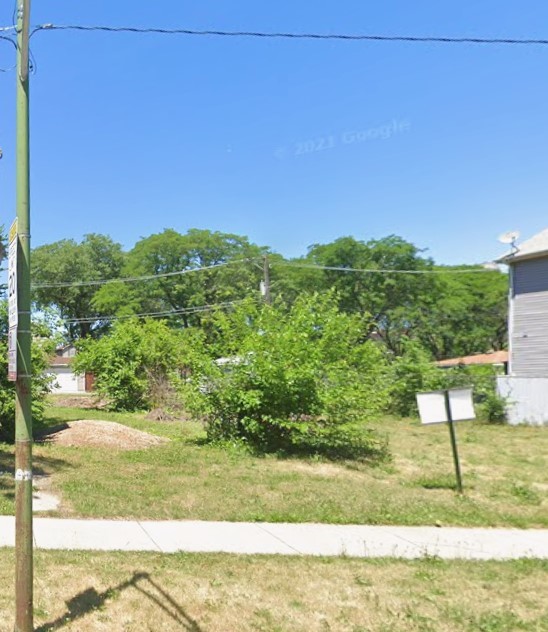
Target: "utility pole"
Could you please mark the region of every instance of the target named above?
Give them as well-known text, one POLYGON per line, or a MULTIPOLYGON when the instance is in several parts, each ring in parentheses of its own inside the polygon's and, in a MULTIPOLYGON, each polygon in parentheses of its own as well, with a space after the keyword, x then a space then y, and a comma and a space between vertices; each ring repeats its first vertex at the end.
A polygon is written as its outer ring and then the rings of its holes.
POLYGON ((264 300, 267 305, 271 305, 272 303, 270 289, 270 268, 268 260, 268 255, 264 255, 263 264, 263 292, 264 300))
POLYGON ((31 401, 30 260, 30 240, 29 97, 29 44, 30 0, 17 0, 17 74, 16 97, 17 118, 16 123, 16 170, 16 200, 18 236, 17 278, 18 298, 17 355, 15 452, 16 540, 16 609, 15 632, 33 632, 33 544, 32 515, 32 424, 31 401))

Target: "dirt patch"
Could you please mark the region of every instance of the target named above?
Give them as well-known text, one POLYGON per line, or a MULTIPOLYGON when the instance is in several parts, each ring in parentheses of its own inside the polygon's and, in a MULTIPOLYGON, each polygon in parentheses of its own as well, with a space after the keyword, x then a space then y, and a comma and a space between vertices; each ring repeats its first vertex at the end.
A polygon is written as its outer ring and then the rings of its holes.
POLYGON ((66 396, 56 395, 51 397, 55 406, 64 407, 86 409, 100 409, 106 407, 106 402, 96 396, 88 395, 82 395, 66 396))
POLYGON ((51 429, 47 434, 42 435, 41 441, 47 443, 54 443, 61 446, 82 447, 105 447, 123 450, 134 450, 158 446, 170 440, 125 426, 119 423, 99 420, 79 420, 66 423, 51 429))
POLYGON ((161 408, 156 408, 147 413, 145 420, 156 421, 175 421, 176 417, 165 410, 161 408))

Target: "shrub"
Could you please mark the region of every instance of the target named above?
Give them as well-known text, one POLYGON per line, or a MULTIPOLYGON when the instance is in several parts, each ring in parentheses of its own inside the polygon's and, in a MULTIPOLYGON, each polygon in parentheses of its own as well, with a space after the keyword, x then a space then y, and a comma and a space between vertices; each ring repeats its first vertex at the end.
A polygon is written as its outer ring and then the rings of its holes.
POLYGON ((417 342, 409 341, 405 346, 403 355, 395 359, 392 366, 393 372, 393 384, 391 406, 391 412, 405 416, 412 416, 418 414, 415 393, 428 391, 462 387, 472 387, 474 401, 477 406, 477 416, 491 422, 501 422, 505 420, 505 400, 498 395, 496 389, 496 380, 497 370, 490 366, 462 366, 446 369, 439 369, 427 352, 417 342))
MULTIPOLYGON (((15 383, 7 380, 8 371, 7 312, 5 301, 0 304, 0 329, 1 333, 0 342, 0 440, 10 442, 14 441, 15 425, 15 383)), ((35 430, 40 428, 45 407, 45 399, 52 381, 46 373, 49 357, 53 353, 55 345, 51 339, 43 337, 33 339, 31 351, 32 365, 32 410, 33 426, 35 430)))
POLYGON ((404 345, 403 354, 395 359, 392 365, 392 392, 390 408, 391 412, 403 416, 417 415, 416 393, 435 390, 444 388, 448 376, 434 364, 430 355, 420 344, 414 341, 407 341, 404 345))
POLYGON ((184 343, 182 333, 169 328, 164 322, 152 320, 141 322, 136 319, 124 321, 119 321, 114 325, 110 334, 98 339, 84 339, 79 342, 74 368, 78 372, 92 372, 95 377, 94 389, 101 395, 106 398, 111 409, 128 411, 149 408, 177 406, 177 396, 176 385, 180 379, 180 373, 184 363, 184 343))
POLYGON ((209 324, 215 341, 213 345, 194 346, 193 378, 185 387, 187 401, 193 410, 205 419, 209 440, 243 440, 257 449, 317 452, 334 457, 363 455, 379 447, 371 433, 364 429, 363 422, 385 410, 389 399, 388 364, 383 351, 375 343, 362 341, 363 326, 358 317, 339 313, 333 294, 299 298, 290 309, 281 303, 274 306, 258 306, 248 302, 229 313, 216 313, 209 324), (224 360, 215 362, 215 354, 224 354, 224 360))

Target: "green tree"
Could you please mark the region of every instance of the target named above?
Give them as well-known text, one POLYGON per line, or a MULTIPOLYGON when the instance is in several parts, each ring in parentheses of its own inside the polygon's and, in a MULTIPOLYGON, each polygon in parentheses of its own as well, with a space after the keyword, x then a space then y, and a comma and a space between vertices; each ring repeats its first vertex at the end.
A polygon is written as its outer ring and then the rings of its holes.
MULTIPOLYGON (((106 313, 124 315, 193 309, 198 307, 239 300, 251 295, 258 295, 261 272, 260 259, 267 250, 249 242, 246 237, 207 230, 190 229, 185 235, 170 229, 140 240, 128 254, 122 276, 130 277, 162 275, 166 274, 170 276, 133 283, 107 285, 100 290, 94 299, 95 308, 106 313)), ((184 327, 201 322, 200 311, 194 314, 182 312, 170 322, 181 323, 184 327)))
POLYGON ((412 316, 419 305, 428 306, 435 300, 437 289, 435 280, 430 274, 420 274, 433 270, 433 263, 431 259, 423 257, 420 249, 399 237, 393 235, 382 239, 365 242, 349 237, 342 237, 329 244, 311 246, 307 257, 299 262, 329 267, 372 270, 366 273, 325 270, 318 277, 318 271, 312 271, 317 275, 313 278, 308 270, 304 276, 305 286, 313 282, 318 284, 318 290, 325 291, 334 287, 339 297, 339 308, 346 313, 368 315, 370 319, 370 333, 376 332, 384 341, 389 349, 397 353, 401 352, 401 342, 409 336, 414 324, 412 316), (404 274, 390 273, 393 269, 417 272, 417 274, 404 274))
POLYGON ((120 276, 124 258, 121 245, 115 242, 108 236, 88 233, 80 244, 70 238, 35 248, 31 258, 34 301, 39 309, 53 307, 57 309, 62 319, 74 320, 66 325, 69 338, 74 339, 100 333, 102 323, 98 320, 102 313, 95 306, 93 299, 100 285, 80 285, 81 282, 115 279, 120 276))
POLYGON ((79 341, 78 352, 73 367, 79 373, 92 372, 95 377, 94 389, 107 400, 110 407, 115 410, 135 410, 176 405, 175 387, 185 366, 186 344, 181 332, 169 328, 165 322, 149 319, 142 321, 133 318, 116 322, 108 334, 98 339, 87 338, 79 341))
POLYGON ((507 345, 507 332, 508 278, 506 274, 495 270, 487 271, 478 265, 475 272, 463 274, 462 267, 440 268, 448 272, 436 276, 437 290, 434 301, 429 301, 427 305, 419 305, 413 316, 415 324, 414 335, 436 359, 462 356, 502 349, 507 345))
POLYGON ((386 408, 389 398, 388 364, 380 346, 362 339, 363 324, 359 316, 340 313, 334 292, 300 297, 290 308, 282 304, 270 306, 247 303, 227 313, 216 313, 212 318, 217 334, 215 345, 203 345, 200 354, 195 343, 191 358, 192 380, 184 386, 191 393, 188 402, 192 408, 206 418, 208 436, 212 439, 238 439, 265 450, 306 450, 338 457, 364 455, 377 445, 363 424, 386 408), (221 353, 225 360, 213 361, 221 353))

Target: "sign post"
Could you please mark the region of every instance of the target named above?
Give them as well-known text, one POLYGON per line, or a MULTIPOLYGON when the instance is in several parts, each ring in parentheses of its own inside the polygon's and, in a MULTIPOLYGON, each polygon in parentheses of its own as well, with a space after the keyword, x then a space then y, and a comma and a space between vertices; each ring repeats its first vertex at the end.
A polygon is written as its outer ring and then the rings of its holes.
POLYGON ((457 443, 454 422, 452 415, 451 405, 449 395, 449 391, 445 390, 444 394, 445 404, 449 430, 454 462, 456 476, 457 488, 458 493, 462 494, 463 492, 462 478, 461 474, 457 443))
POLYGON ((416 394, 421 422, 425 424, 446 423, 448 424, 456 476, 456 488, 458 493, 463 493, 463 486, 457 444, 456 434, 454 422, 475 419, 475 413, 473 404, 471 388, 460 388, 416 394))

